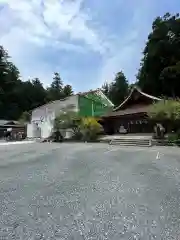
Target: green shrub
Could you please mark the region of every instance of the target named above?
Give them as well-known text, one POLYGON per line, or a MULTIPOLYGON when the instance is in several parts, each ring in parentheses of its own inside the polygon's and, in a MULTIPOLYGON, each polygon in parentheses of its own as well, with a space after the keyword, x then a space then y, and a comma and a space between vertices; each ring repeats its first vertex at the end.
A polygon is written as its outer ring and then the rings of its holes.
POLYGON ((68 112, 67 113, 61 114, 57 117, 56 118, 54 122, 54 128, 55 130, 64 129, 71 129, 73 133, 72 138, 70 139, 74 140, 93 141, 97 140, 98 136, 102 131, 102 127, 95 118, 89 117, 83 118, 79 117, 76 113, 68 112))
POLYGON ((175 121, 180 119, 180 101, 179 99, 173 100, 174 99, 171 99, 167 100, 163 100, 155 103, 150 106, 148 113, 149 117, 155 120, 160 121, 167 119, 171 121, 175 121))
POLYGON ((77 140, 81 140, 79 139, 82 138, 82 135, 80 131, 81 119, 75 112, 67 111, 68 112, 61 113, 55 118, 54 123, 54 130, 58 130, 62 129, 66 130, 67 129, 71 129, 73 134, 72 133, 72 138, 77 140))
POLYGON ((178 141, 179 137, 177 133, 172 133, 168 134, 168 140, 170 143, 174 143, 178 141))
POLYGON ((178 139, 179 141, 180 139, 180 130, 179 128, 176 132, 178 139))
POLYGON ((83 140, 86 141, 93 141, 97 140, 98 136, 98 135, 102 130, 102 126, 98 123, 96 119, 91 117, 86 117, 88 118, 83 118, 81 124, 81 131, 83 136, 83 140))

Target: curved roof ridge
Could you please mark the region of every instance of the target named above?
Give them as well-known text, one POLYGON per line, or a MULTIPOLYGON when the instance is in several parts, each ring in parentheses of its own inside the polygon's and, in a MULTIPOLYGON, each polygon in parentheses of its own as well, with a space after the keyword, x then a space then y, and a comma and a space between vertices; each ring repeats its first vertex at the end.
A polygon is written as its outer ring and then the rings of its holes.
POLYGON ((134 86, 131 90, 129 94, 125 100, 118 106, 114 109, 112 110, 115 111, 116 111, 120 109, 130 98, 135 90, 136 90, 141 94, 146 97, 151 98, 151 99, 159 101, 163 99, 156 97, 152 95, 150 95, 146 93, 145 93, 142 91, 141 90, 138 86, 134 86))
POLYGON ((136 86, 135 88, 143 95, 152 99, 160 101, 161 99, 162 101, 162 99, 154 96, 146 93, 142 91, 141 90, 140 88, 136 86))

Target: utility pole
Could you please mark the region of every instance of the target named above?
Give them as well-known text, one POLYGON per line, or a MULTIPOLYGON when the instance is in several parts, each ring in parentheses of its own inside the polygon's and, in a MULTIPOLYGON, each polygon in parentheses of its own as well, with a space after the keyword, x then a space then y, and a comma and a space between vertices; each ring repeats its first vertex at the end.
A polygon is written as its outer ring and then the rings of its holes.
POLYGON ((92 100, 92 118, 94 115, 94 104, 92 100))

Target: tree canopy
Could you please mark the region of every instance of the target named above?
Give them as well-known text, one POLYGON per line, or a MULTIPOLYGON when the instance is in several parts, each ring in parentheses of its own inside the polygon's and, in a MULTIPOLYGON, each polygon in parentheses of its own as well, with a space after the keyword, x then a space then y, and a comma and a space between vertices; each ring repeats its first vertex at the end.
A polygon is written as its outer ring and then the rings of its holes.
POLYGON ((141 89, 146 92, 152 94, 156 96, 160 96, 162 95, 170 97, 180 96, 180 59, 180 21, 179 14, 173 15, 167 13, 162 17, 157 17, 154 21, 152 25, 152 32, 149 34, 147 42, 143 53, 143 57, 137 78, 137 82, 141 89))
POLYGON ((24 116, 28 116, 27 112, 29 112, 33 109, 37 107, 46 103, 46 102, 64 98, 65 97, 69 96, 73 93, 72 86, 68 85, 64 85, 62 80, 60 77, 59 73, 54 73, 54 77, 50 87, 46 89, 43 85, 40 79, 36 78, 25 81, 21 81, 20 73, 17 67, 12 63, 7 51, 0 45, 0 119, 15 120, 19 119, 24 119, 24 116), (24 111, 26 113, 23 115, 24 111))
POLYGON ((125 98, 128 94, 128 91, 129 87, 128 82, 123 72, 122 71, 117 73, 114 80, 110 83, 108 84, 106 81, 102 87, 102 89, 105 95, 112 101, 115 106, 119 105, 125 98))

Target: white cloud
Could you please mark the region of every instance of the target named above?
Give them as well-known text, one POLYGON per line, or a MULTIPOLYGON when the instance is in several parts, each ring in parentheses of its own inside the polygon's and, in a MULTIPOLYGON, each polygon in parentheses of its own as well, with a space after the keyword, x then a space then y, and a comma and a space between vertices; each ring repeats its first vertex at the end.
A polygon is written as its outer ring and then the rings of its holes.
MULTIPOLYGON (((150 4, 143 0, 138 0, 132 5, 132 0, 127 0, 131 9, 133 8, 133 14, 131 19, 124 19, 127 23, 127 32, 117 39, 113 36, 108 36, 98 27, 92 27, 91 23, 95 21, 82 9, 83 0, 0 0, 0 43, 8 50, 13 59, 25 78, 36 76, 41 78, 47 84, 52 72, 56 71, 57 67, 48 66, 46 59, 39 61, 39 52, 46 48, 54 48, 57 52, 62 49, 67 51, 76 52, 84 54, 88 49, 100 55, 103 61, 102 66, 99 70, 99 74, 95 80, 96 88, 106 80, 112 80, 116 72, 122 69, 132 80, 131 75, 133 77, 131 73, 136 71, 136 67, 134 64, 134 58, 141 58, 139 53, 143 41, 139 40, 142 28, 147 26, 147 17, 150 4)), ((109 17, 113 17, 110 13, 109 17)))
MULTIPOLYGON (((82 0, 71 1, 53 0, 43 0, 45 1, 37 0, 18 0, 18 4, 13 0, 6 0, 7 5, 2 11, 3 16, 7 19, 10 17, 12 26, 14 20, 17 26, 22 29, 29 34, 29 37, 37 40, 37 38, 54 41, 60 41, 68 36, 73 40, 80 40, 89 45, 91 49, 95 51, 102 52, 103 50, 102 42, 99 37, 95 30, 90 28, 87 23, 88 16, 81 12, 81 8, 82 0)), ((2 38, 2 32, 1 35, 2 38)))
MULTIPOLYGON (((12 57, 14 62, 20 69, 23 75, 26 79, 32 71, 35 76, 42 76, 42 70, 39 66, 39 70, 34 68, 31 63, 36 66, 36 58, 39 52, 38 48, 49 47, 58 49, 57 51, 62 49, 68 51, 73 51, 81 53, 85 53, 89 49, 101 55, 106 52, 106 47, 97 30, 94 29, 89 26, 89 16, 82 11, 81 6, 84 0, 76 0, 72 1, 68 0, 18 0, 18 4, 16 0, 0 0, 0 4, 3 8, 0 7, 0 44, 4 46, 12 57), (33 69, 29 67, 28 63, 30 62, 33 69)), ((45 65, 46 65, 46 59, 44 59, 44 63, 37 62, 40 66, 45 65)))

